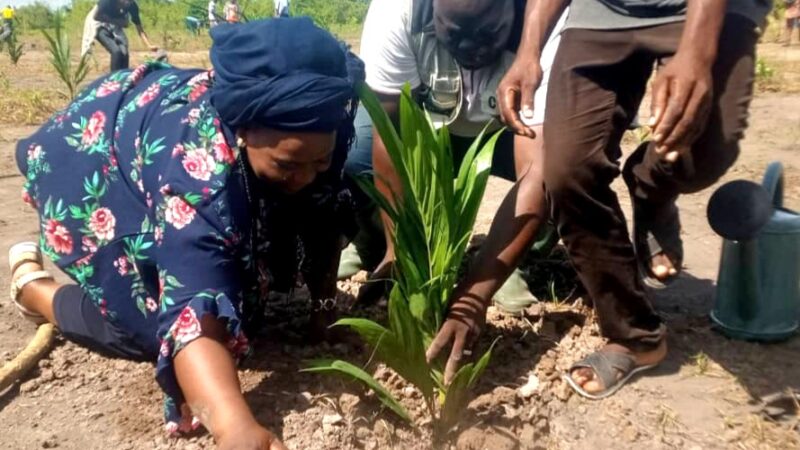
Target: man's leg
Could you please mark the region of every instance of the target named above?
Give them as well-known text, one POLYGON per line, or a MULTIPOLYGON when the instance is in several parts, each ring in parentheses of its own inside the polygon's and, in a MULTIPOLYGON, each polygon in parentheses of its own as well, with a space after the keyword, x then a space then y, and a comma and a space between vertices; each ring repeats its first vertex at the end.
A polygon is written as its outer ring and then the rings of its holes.
POLYGON ((755 24, 740 16, 728 15, 723 26, 717 59, 712 69, 713 85, 712 107, 705 130, 687 153, 674 163, 665 162, 656 154, 652 143, 642 145, 628 161, 625 170, 634 176, 628 178, 633 185, 632 193, 636 202, 656 207, 673 204, 679 194, 698 192, 715 183, 730 167, 738 157, 740 150, 739 144, 747 127, 748 110, 752 94, 754 79, 755 49, 758 37, 755 24))
POLYGON ((112 72, 125 67, 125 57, 116 40, 112 31, 104 27, 99 28, 96 39, 110 54, 110 69, 112 72))
POLYGON ((613 351, 633 351, 640 365, 639 355, 647 355, 658 350, 663 359, 666 328, 645 297, 633 248, 629 238, 624 214, 610 184, 619 175, 620 139, 636 112, 652 70, 653 58, 641 52, 632 30, 616 31, 596 31, 570 28, 564 32, 550 79, 544 135, 547 152, 545 163, 545 183, 553 208, 553 217, 580 278, 594 304, 603 335, 619 348, 613 351))

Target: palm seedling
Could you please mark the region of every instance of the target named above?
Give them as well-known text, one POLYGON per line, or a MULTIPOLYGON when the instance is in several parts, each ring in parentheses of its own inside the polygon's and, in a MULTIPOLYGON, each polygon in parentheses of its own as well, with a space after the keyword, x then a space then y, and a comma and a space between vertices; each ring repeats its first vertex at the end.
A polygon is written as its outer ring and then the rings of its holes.
MULTIPOLYGON (((398 133, 373 92, 363 85, 358 93, 384 143, 402 184, 402 193, 396 193, 391 200, 382 196, 371 182, 362 180, 361 185, 392 219, 394 226, 392 235, 396 257, 393 277, 395 284, 389 296, 387 327, 363 318, 347 318, 339 320, 334 326, 347 326, 357 333, 373 351, 373 358, 381 361, 421 391, 437 432, 446 432, 455 424, 469 397, 469 391, 490 361, 491 348, 477 362, 464 365, 448 385, 444 384, 442 366, 438 361, 428 365, 424 352, 445 320, 449 300, 457 280, 459 266, 463 260, 490 171, 493 152, 499 133, 485 140, 483 133, 472 143, 453 180, 454 165, 449 134, 445 126, 437 130, 423 110, 414 101, 408 88, 402 93, 400 103, 400 128, 398 133)), ((408 411, 381 384, 362 368, 342 360, 314 360, 307 371, 336 373, 354 378, 366 384, 388 408, 407 421, 411 421, 408 411)))
POLYGON ((79 86, 84 80, 88 74, 89 66, 87 54, 82 56, 74 66, 71 56, 71 47, 66 33, 64 32, 61 18, 57 17, 55 21, 55 26, 52 35, 46 31, 42 31, 48 43, 50 55, 50 63, 55 70, 59 78, 67 89, 67 93, 70 100, 74 99, 78 92, 79 86))
POLYGON ((23 44, 19 43, 18 42, 15 34, 12 34, 7 44, 7 52, 12 63, 16 66, 23 54, 23 44))

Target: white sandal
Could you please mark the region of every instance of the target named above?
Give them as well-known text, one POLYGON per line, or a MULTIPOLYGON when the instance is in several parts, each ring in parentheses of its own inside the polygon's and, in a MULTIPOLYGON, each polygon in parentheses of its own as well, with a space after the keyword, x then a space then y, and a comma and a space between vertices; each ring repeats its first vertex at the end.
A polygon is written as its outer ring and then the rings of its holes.
POLYGON ((15 276, 16 270, 24 263, 32 262, 43 266, 42 254, 38 244, 31 242, 22 242, 12 246, 9 250, 9 255, 8 259, 11 277, 10 297, 15 306, 22 317, 38 325, 49 322, 44 316, 28 309, 19 302, 19 297, 23 287, 31 282, 42 279, 53 279, 52 274, 45 270, 40 270, 27 273, 20 276, 15 276))

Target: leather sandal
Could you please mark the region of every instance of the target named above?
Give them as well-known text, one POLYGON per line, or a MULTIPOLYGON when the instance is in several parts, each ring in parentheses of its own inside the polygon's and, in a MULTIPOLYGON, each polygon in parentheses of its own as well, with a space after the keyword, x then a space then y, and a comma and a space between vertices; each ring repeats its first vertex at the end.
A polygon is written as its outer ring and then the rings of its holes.
POLYGON ((28 284, 34 281, 44 279, 53 279, 52 274, 45 270, 39 270, 30 272, 17 276, 16 273, 17 269, 26 263, 35 263, 43 267, 43 260, 41 251, 37 243, 31 242, 22 242, 12 246, 9 250, 9 254, 8 258, 11 277, 10 297, 14 305, 22 317, 38 325, 49 322, 42 314, 31 311, 20 303, 19 298, 23 287, 28 284))

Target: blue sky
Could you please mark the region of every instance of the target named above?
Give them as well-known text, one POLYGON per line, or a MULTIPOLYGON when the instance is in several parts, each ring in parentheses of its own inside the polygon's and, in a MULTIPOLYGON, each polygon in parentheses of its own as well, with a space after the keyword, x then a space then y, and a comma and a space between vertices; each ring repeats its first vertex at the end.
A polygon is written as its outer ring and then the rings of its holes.
MULTIPOLYGON (((10 5, 15 7, 33 3, 37 0, 0 0, 0 6, 10 5)), ((72 2, 69 0, 39 0, 39 1, 52 7, 57 7, 66 5, 72 2)))

